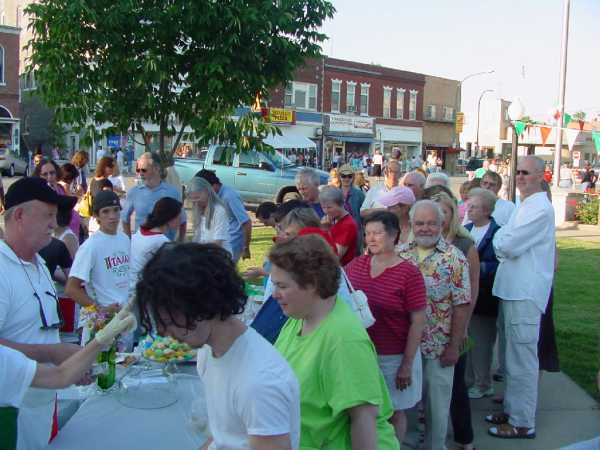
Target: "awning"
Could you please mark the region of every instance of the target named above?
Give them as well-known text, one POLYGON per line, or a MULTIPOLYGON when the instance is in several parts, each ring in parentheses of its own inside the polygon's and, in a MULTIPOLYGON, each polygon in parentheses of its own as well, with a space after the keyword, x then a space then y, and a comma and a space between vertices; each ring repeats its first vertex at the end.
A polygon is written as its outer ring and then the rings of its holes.
POLYGON ((316 144, 311 140, 304 136, 298 135, 284 135, 286 134, 280 136, 278 135, 266 137, 263 141, 264 143, 270 145, 276 149, 297 148, 316 148, 316 144))
POLYGON ((375 142, 374 138, 370 137, 345 136, 342 136, 328 135, 327 138, 334 139, 341 142, 365 143, 369 144, 375 142))

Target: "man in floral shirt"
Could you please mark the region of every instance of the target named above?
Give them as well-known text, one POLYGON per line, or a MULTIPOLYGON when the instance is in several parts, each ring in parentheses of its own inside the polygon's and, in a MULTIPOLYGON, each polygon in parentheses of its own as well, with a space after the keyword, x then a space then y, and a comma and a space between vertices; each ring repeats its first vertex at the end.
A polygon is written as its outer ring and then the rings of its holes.
POLYGON ((426 423, 425 446, 428 450, 446 450, 445 444, 450 403, 452 391, 454 367, 459 357, 459 349, 464 339, 467 325, 470 299, 470 289, 467 260, 457 248, 447 243, 442 237, 443 212, 437 203, 429 200, 421 200, 412 207, 410 216, 414 239, 410 242, 397 247, 397 252, 400 257, 414 262, 420 269, 425 281, 427 294, 426 324, 421 345, 423 360, 423 369, 425 400, 425 415, 426 423))

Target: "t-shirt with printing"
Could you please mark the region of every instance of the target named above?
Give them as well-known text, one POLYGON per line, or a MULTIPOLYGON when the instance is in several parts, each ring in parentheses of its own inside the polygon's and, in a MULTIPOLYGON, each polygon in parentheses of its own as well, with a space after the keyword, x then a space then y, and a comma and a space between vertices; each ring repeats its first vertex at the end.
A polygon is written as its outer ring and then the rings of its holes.
POLYGON ((114 303, 123 304, 128 300, 129 288, 130 260, 130 240, 125 234, 118 232, 113 235, 107 234, 99 230, 84 242, 77 252, 69 277, 75 277, 85 282, 88 295, 93 298, 101 305, 107 306, 114 303))
POLYGON ((152 256, 161 246, 171 241, 163 233, 157 232, 153 232, 144 228, 140 228, 136 233, 132 235, 131 242, 130 276, 130 284, 133 289, 137 281, 139 274, 152 256))
POLYGON ((214 440, 209 449, 214 450, 228 449, 249 450, 248 437, 252 435, 261 436, 290 435, 291 446, 293 450, 299 450, 300 430, 300 394, 298 381, 292 369, 278 351, 252 328, 248 328, 243 334, 238 337, 224 355, 218 358, 213 357, 210 347, 205 346, 198 351, 197 370, 204 383, 210 428, 214 440))
POLYGON ((338 245, 348 248, 340 261, 341 265, 344 266, 350 262, 356 255, 357 250, 358 228, 356 223, 350 214, 346 214, 346 215, 333 224, 330 229, 330 233, 334 242, 338 245))
POLYGON ((386 269, 376 277, 371 277, 371 266, 372 256, 364 255, 356 258, 344 268, 354 288, 363 291, 367 296, 369 307, 375 318, 375 324, 367 329, 369 336, 373 342, 379 355, 396 355, 404 353, 407 341, 410 324, 410 313, 415 311, 422 310, 426 307, 426 294, 424 281, 420 271, 412 262, 404 261, 386 269))
POLYGON ((27 390, 30 386, 36 372, 37 364, 34 360, 28 358, 22 353, 11 348, 0 345, 0 407, 12 407, 19 408, 21 405, 27 390))
POLYGON ((358 405, 367 404, 378 406, 376 425, 378 450, 398 450, 399 445, 389 420, 393 412, 388 390, 378 365, 375 349, 359 319, 345 303, 338 298, 333 309, 312 332, 301 336, 303 320, 290 318, 284 326, 276 342, 275 346, 288 361, 299 380, 301 392, 301 449, 347 450, 352 448, 350 420, 347 410, 358 405))

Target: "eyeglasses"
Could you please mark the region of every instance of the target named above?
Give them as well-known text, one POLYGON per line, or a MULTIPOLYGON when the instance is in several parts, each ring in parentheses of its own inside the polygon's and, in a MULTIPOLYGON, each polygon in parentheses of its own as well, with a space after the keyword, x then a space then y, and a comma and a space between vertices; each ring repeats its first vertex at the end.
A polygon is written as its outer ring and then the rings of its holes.
POLYGON ((63 319, 61 311, 58 303, 58 299, 56 295, 48 291, 44 293, 52 298, 53 298, 56 303, 57 312, 58 318, 58 323, 51 324, 49 325, 45 315, 44 311, 40 297, 37 292, 34 291, 33 295, 37 301, 39 306, 40 319, 42 323, 40 329, 44 330, 57 329, 61 327, 63 323, 63 319))
POLYGON ((343 174, 345 175, 341 175, 339 176, 343 179, 350 179, 354 176, 351 174, 343 174))
POLYGON ((525 170, 516 170, 516 175, 528 175, 532 172, 525 170))
POLYGON ((413 225, 416 227, 421 227, 425 226, 432 227, 440 227, 440 224, 437 222, 430 221, 426 222, 422 221, 415 221, 413 225))
POLYGON ((147 173, 148 169, 144 168, 136 168, 136 172, 138 173, 142 172, 140 173, 147 173))

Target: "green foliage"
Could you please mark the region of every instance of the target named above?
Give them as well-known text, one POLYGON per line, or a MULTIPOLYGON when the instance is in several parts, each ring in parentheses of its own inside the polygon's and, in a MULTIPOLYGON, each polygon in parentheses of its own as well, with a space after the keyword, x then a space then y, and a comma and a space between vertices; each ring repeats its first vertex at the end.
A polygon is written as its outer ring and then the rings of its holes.
POLYGON ((572 115, 572 119, 578 121, 585 121, 586 119, 586 112, 582 111, 577 111, 572 115))
POLYGON ((587 198, 576 206, 576 218, 580 223, 585 224, 591 224, 593 225, 598 224, 598 217, 600 205, 600 200, 597 198, 593 199, 587 198))
POLYGON ((145 135, 142 122, 158 123, 161 154, 166 152, 164 137, 175 136, 171 153, 175 150, 185 126, 191 127, 200 141, 218 139, 235 143, 242 150, 260 142, 267 134, 278 132, 254 113, 236 122, 230 118, 237 106, 253 104, 256 94, 264 97, 270 88, 286 83, 305 59, 318 56, 326 36, 319 31, 325 19, 333 16, 334 8, 328 0, 115 0, 109 2, 94 0, 43 0, 29 5, 26 11, 30 16, 33 39, 27 44, 31 53, 28 70, 34 70, 41 94, 48 105, 56 109, 58 121, 81 129, 109 123, 114 125, 103 133, 136 131, 145 135))

